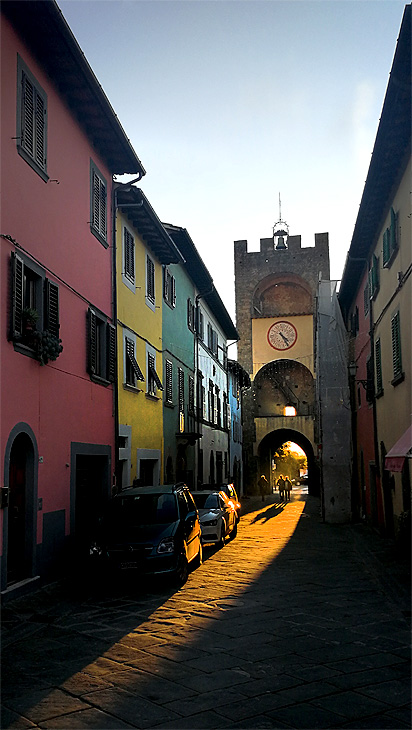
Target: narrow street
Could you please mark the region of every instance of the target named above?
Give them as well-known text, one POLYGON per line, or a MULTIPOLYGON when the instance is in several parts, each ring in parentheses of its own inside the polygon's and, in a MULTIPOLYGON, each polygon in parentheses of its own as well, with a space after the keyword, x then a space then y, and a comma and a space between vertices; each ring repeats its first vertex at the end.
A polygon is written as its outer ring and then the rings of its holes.
POLYGON ((238 536, 220 550, 206 546, 203 565, 191 574, 182 589, 163 588, 152 582, 130 587, 90 585, 86 587, 56 585, 3 607, 2 706, 2 728, 82 729, 87 728, 207 728, 410 728, 410 607, 407 577, 402 571, 394 572, 389 545, 362 525, 333 526, 321 523, 318 500, 294 489, 291 502, 280 504, 275 494, 263 503, 251 499, 239 524, 238 536))

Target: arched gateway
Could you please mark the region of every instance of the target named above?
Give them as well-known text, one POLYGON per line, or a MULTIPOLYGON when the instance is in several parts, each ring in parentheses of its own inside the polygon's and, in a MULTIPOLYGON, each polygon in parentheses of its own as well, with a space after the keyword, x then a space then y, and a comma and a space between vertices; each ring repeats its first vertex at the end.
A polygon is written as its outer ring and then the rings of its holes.
POLYGON ((273 453, 288 440, 303 448, 307 458, 311 494, 319 494, 318 447, 320 442, 315 382, 316 304, 318 284, 321 279, 329 279, 329 250, 327 233, 315 234, 315 247, 302 247, 300 236, 289 236, 287 224, 280 221, 273 227, 273 237, 260 240, 260 250, 248 253, 246 241, 235 241, 235 268, 236 324, 240 337, 238 345, 238 361, 249 375, 252 386, 244 395, 243 408, 243 438, 245 491, 256 494, 259 475, 263 473, 268 477, 271 473, 273 453))

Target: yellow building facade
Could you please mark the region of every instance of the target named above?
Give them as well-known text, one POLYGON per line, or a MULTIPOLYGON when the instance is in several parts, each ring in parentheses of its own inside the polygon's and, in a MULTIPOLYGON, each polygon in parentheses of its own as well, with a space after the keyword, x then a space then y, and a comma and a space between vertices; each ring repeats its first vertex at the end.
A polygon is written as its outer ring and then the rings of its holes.
POLYGON ((116 470, 118 487, 129 486, 135 479, 142 486, 162 483, 163 465, 163 380, 162 309, 165 290, 165 265, 179 262, 179 254, 142 191, 133 187, 119 186, 117 190, 116 239, 116 290, 118 367, 117 394, 118 449, 116 470))

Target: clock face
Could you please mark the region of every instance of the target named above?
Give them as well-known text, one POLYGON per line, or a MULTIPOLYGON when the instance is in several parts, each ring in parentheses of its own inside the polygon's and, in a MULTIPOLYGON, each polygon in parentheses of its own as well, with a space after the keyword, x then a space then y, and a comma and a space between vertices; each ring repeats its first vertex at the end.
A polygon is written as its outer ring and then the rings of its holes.
POLYGON ((274 349, 283 351, 291 348, 296 343, 297 337, 297 331, 293 324, 287 321, 280 321, 273 324, 269 329, 267 335, 268 342, 274 349))

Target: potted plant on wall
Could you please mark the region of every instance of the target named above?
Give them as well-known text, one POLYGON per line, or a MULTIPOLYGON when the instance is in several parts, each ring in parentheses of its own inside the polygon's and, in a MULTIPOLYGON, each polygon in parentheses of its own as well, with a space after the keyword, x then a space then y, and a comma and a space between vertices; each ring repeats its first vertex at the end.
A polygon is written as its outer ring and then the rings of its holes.
POLYGON ((22 328, 22 335, 30 335, 36 328, 36 324, 39 318, 39 312, 34 308, 30 307, 26 307, 21 310, 22 328))
POLYGON ((45 365, 50 361, 56 361, 63 349, 62 340, 47 330, 32 333, 35 346, 36 355, 41 365, 45 365))

